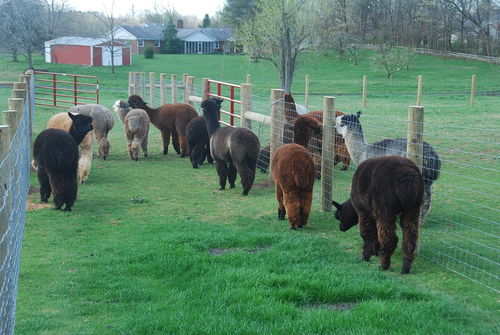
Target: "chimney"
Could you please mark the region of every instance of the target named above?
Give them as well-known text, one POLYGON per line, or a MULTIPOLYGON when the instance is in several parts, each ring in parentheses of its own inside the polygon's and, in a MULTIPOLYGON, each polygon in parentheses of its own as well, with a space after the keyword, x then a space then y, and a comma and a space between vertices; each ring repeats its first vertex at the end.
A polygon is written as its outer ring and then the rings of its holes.
POLYGON ((177 19, 176 26, 176 28, 181 29, 183 28, 183 20, 181 19, 177 19))

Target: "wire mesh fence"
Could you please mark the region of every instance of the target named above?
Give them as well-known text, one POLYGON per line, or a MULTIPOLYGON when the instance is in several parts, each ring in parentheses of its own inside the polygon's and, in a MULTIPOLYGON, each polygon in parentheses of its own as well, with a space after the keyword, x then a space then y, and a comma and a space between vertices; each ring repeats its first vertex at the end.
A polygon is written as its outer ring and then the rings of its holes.
MULTIPOLYGON (((22 115, 17 124, 17 131, 9 137, 9 150, 0 162, 0 334, 14 334, 15 312, 23 231, 25 226, 27 197, 29 189, 29 183, 30 131, 30 114, 31 103, 24 103, 22 115)), ((4 140, 3 136, 0 140, 4 140)))
MULTIPOLYGON (((432 184, 432 206, 420 233, 420 256, 496 292, 500 292, 500 264, 499 244, 500 232, 499 183, 500 131, 498 116, 488 117, 488 110, 468 115, 465 119, 462 113, 470 103, 470 91, 465 87, 453 89, 449 92, 423 92, 423 101, 425 105, 424 140, 435 150, 441 163, 439 176, 432 184), (454 99, 442 100, 443 94, 454 94, 454 99), (470 126, 464 125, 465 120, 470 126)), ((417 92, 405 94, 399 88, 390 93, 368 95, 367 107, 361 108, 361 92, 356 93, 354 97, 347 94, 341 94, 336 100, 336 110, 347 112, 364 109, 360 119, 363 127, 363 145, 357 145, 358 149, 386 139, 402 139, 404 145, 395 146, 405 148, 408 131, 408 106, 416 104, 417 92)), ((250 111, 270 117, 273 106, 279 105, 282 116, 273 122, 263 118, 251 121, 251 128, 259 137, 262 149, 256 166, 263 172, 268 172, 271 153, 271 123, 280 128, 280 144, 293 142, 293 120, 302 112, 298 106, 291 107, 282 100, 273 100, 270 96, 259 92, 252 94, 250 111), (295 113, 293 118, 284 117, 295 113)), ((322 155, 322 137, 314 137, 308 146, 316 166, 317 181, 314 190, 313 209, 322 210, 325 187, 320 179, 322 164, 333 166, 333 183, 325 188, 333 190, 332 198, 341 203, 349 197, 352 177, 357 165, 350 155, 347 146, 343 148, 338 144, 338 134, 334 140, 335 155, 333 159, 326 162, 322 155)), ((323 111, 323 95, 310 95, 308 111, 323 111)), ((342 87, 337 81, 327 82, 311 82, 311 91, 317 85, 321 85, 326 93, 335 91, 334 86, 342 87)), ((200 84, 195 84, 190 94, 201 97, 203 91, 200 84)), ((496 95, 496 90, 476 90, 478 96, 496 95)), ((391 154, 406 155, 405 150, 392 148, 391 154)), ((324 130, 334 131, 335 123, 322 125, 324 130)), ((201 114, 199 103, 191 101, 197 110, 201 114)), ((303 103, 303 96, 299 95, 297 102, 303 103)), ((361 88, 361 78, 355 85, 361 88)), ((424 161, 430 157, 422 157, 424 161)))

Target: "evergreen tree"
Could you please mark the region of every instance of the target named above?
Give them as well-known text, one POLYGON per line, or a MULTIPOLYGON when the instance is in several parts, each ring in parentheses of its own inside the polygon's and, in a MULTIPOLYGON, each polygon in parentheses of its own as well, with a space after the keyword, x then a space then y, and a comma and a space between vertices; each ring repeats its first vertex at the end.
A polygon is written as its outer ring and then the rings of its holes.
POLYGON ((163 32, 164 38, 164 43, 163 52, 169 54, 175 54, 182 53, 182 42, 177 36, 177 30, 172 18, 170 18, 163 32))
POLYGON ((204 19, 203 17, 202 27, 205 28, 209 28, 211 25, 211 20, 208 14, 205 14, 204 19))

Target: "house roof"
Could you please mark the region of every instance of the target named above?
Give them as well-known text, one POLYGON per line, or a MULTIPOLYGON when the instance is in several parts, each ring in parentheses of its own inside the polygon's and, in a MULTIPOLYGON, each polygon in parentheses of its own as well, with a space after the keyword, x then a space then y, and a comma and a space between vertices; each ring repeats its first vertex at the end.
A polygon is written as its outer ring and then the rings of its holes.
POLYGON ((70 45, 87 46, 93 46, 98 45, 106 41, 102 39, 83 37, 79 37, 63 36, 65 37, 61 37, 51 40, 44 42, 51 45, 60 44, 70 45))
MULTIPOLYGON (((155 23, 144 23, 138 26, 134 26, 122 25, 121 27, 127 31, 138 39, 151 40, 163 40, 163 31, 166 25, 155 23)), ((216 41, 224 41, 232 38, 232 30, 229 28, 177 28, 177 37, 182 40, 184 40, 195 33, 200 32, 204 33, 212 38, 216 41)))

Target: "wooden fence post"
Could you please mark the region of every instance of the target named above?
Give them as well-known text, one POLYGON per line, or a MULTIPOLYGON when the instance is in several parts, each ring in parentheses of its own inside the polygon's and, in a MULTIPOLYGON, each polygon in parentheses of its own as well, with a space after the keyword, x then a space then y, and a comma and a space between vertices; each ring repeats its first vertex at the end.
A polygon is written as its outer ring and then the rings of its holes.
POLYGON ((163 105, 167 103, 166 98, 166 75, 165 73, 161 73, 160 76, 160 104, 163 105))
MULTIPOLYGON (((272 106, 271 111, 270 136, 270 160, 271 160, 276 150, 282 145, 283 141, 284 114, 284 90, 280 89, 271 89, 271 102, 272 106)), ((272 166, 269 167, 272 169, 272 166)))
POLYGON ((192 103, 189 98, 192 94, 193 96, 194 88, 194 76, 188 76, 186 77, 185 88, 185 93, 184 97, 185 103, 193 105, 193 101, 192 103))
POLYGON ((472 75, 471 84, 471 90, 470 105, 473 106, 474 104, 475 95, 476 85, 476 75, 472 75))
POLYGON ((240 126, 245 128, 252 129, 252 125, 250 120, 245 117, 245 113, 247 112, 251 112, 252 110, 252 85, 250 84, 241 84, 240 96, 241 102, 241 122, 240 126))
POLYGON ((335 98, 326 96, 323 100, 323 121, 322 144, 321 171, 322 199, 322 209, 325 211, 331 211, 332 207, 333 187, 333 181, 334 159, 335 154, 334 149, 334 139, 335 109, 335 98))
POLYGON ((202 78, 202 92, 201 96, 202 100, 204 100, 208 98, 209 90, 209 78, 202 78))
POLYGON ((310 82, 310 75, 305 75, 305 107, 308 108, 309 104, 309 100, 310 82))
MULTIPOLYGON (((9 99, 8 100, 9 110, 13 110, 17 111, 17 122, 18 124, 21 119, 24 111, 24 99, 18 98, 11 98, 9 99)), ((17 131, 17 126, 16 129, 17 131)))
POLYGON ((362 107, 366 107, 367 105, 367 101, 366 103, 367 97, 367 75, 363 75, 362 93, 362 107))
POLYGON ((10 126, 6 124, 1 124, 0 127, 0 162, 5 158, 8 153, 10 145, 10 126))
POLYGON ((246 76, 246 82, 247 84, 251 84, 251 76, 252 75, 248 74, 246 76))
POLYGON ((140 72, 140 95, 144 100, 145 96, 145 72, 140 72))
POLYGON ((421 106, 422 87, 422 85, 423 76, 419 75, 418 78, 417 99, 417 106, 421 106))
POLYGON ((177 101, 177 81, 176 74, 171 74, 171 103, 176 103, 177 101))
POLYGON ((150 72, 149 75, 149 84, 150 106, 154 106, 155 104, 155 74, 154 72, 150 72))
POLYGON ((419 168, 422 172, 423 160, 423 150, 424 112, 424 108, 420 106, 410 106, 408 116, 407 148, 407 158, 414 162, 419 168))
POLYGON ((16 110, 5 110, 7 111, 3 111, 3 124, 8 125, 9 127, 9 133, 12 139, 17 130, 18 124, 18 118, 17 114, 18 114, 16 110))
POLYGON ((128 75, 129 75, 128 88, 128 96, 130 96, 134 94, 135 92, 133 87, 134 83, 134 72, 129 72, 128 75))

